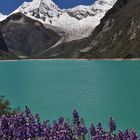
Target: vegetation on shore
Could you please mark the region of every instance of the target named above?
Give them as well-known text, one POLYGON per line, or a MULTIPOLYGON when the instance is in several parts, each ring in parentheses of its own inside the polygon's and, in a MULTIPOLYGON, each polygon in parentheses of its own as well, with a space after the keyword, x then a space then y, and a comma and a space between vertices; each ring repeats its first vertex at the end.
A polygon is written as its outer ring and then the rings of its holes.
POLYGON ((89 130, 85 125, 83 120, 82 122, 77 111, 75 109, 73 112, 73 123, 71 123, 67 121, 62 117, 60 117, 57 121, 53 121, 53 124, 48 121, 40 122, 40 117, 38 113, 34 116, 28 107, 26 106, 24 112, 20 112, 12 110, 9 106, 9 102, 4 99, 4 97, 0 97, 0 114, 1 112, 0 121, 0 139, 5 140, 139 140, 138 136, 134 129, 124 131, 120 130, 116 131, 116 124, 112 117, 110 118, 109 123, 109 130, 105 130, 102 126, 103 125, 99 122, 95 128, 95 124, 91 124, 89 130))
POLYGON ((6 100, 4 96, 0 96, 0 117, 3 115, 12 115, 17 113, 17 111, 18 113, 20 109, 19 108, 13 109, 10 107, 10 104, 8 100, 6 100))

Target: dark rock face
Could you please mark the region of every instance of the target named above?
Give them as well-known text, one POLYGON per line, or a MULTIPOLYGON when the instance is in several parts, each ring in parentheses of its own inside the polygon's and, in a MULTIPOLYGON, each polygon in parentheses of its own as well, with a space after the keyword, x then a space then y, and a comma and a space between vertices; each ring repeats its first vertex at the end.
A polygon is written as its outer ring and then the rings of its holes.
POLYGON ((0 34, 0 53, 1 51, 8 52, 8 49, 6 45, 5 40, 4 41, 1 31, 0 34))
POLYGON ((140 58, 140 8, 140 0, 118 0, 117 2, 112 9, 108 11, 103 19, 102 19, 100 24, 96 28, 91 35, 92 41, 87 44, 87 47, 91 48, 91 49, 85 52, 81 52, 80 57, 83 58, 95 58, 99 59, 110 58, 122 58, 127 59, 136 58, 140 58))
POLYGON ((2 34, 0 30, 0 60, 1 60, 5 59, 3 60, 8 59, 18 59, 18 57, 12 52, 10 52, 12 51, 8 49, 7 44, 6 44, 2 34))
POLYGON ((43 59, 58 58, 69 59, 73 58, 76 59, 80 57, 80 51, 83 50, 90 40, 90 38, 84 38, 86 39, 77 40, 68 42, 64 42, 60 44, 55 47, 50 48, 46 50, 39 54, 41 55, 36 57, 38 58, 38 57, 43 59))
POLYGON ((46 49, 47 49, 56 43, 60 38, 60 37, 57 33, 52 30, 46 28, 39 22, 35 20, 33 20, 20 13, 18 13, 13 15, 12 15, 5 20, 0 23, 0 28, 2 32, 3 36, 4 39, 7 45, 7 48, 11 50, 20 58, 32 58, 36 56, 37 54, 46 49))

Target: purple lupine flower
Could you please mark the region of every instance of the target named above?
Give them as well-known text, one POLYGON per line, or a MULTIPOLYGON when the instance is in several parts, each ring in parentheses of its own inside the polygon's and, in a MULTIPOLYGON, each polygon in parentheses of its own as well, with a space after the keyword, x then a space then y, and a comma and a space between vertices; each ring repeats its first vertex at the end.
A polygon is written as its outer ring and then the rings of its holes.
POLYGON ((93 140, 95 135, 96 135, 96 127, 95 129, 93 122, 90 127, 90 132, 91 140, 93 140))
POLYGON ((110 132, 114 132, 116 129, 116 124, 112 117, 111 116, 109 123, 110 132))
POLYGON ((77 111, 75 109, 73 112, 73 124, 77 126, 77 128, 80 124, 79 115, 77 111))
POLYGON ((39 113, 36 113, 35 117, 37 121, 38 124, 40 121, 40 117, 39 113))
MULTIPOLYGON (((0 117, 0 139, 3 140, 8 140, 12 139, 15 140, 34 139, 55 140, 74 140, 72 139, 79 140, 84 140, 86 139, 87 129, 83 123, 79 121, 79 115, 76 109, 73 113, 73 119, 74 125, 70 125, 63 117, 61 117, 56 121, 53 122, 51 126, 48 121, 46 121, 42 123, 40 121, 39 113, 34 116, 33 116, 30 110, 26 106, 25 113, 17 113, 14 115, 4 115, 0 117)), ((109 132, 104 129, 103 128, 100 122, 97 126, 96 129, 93 124, 91 124, 89 134, 90 132, 91 140, 139 140, 138 136, 134 129, 128 130, 128 129, 124 132, 121 130, 118 131, 118 134, 114 132, 116 130, 116 126, 115 122, 111 117, 110 120, 110 124, 109 126, 110 130, 109 132)))
POLYGON ((59 119, 59 123, 61 126, 64 122, 64 119, 65 118, 61 117, 59 119))
POLYGON ((124 139, 127 139, 125 140, 130 139, 129 130, 127 128, 124 134, 124 139))
POLYGON ((124 134, 121 129, 120 131, 119 129, 118 136, 119 140, 123 140, 124 138, 124 134))
POLYGON ((97 126, 97 130, 99 133, 103 132, 102 124, 99 122, 97 126))
POLYGON ((139 140, 138 136, 134 129, 131 129, 130 132, 130 139, 133 140, 139 140))
POLYGON ((31 112, 29 108, 28 107, 27 105, 25 108, 26 117, 27 116, 28 117, 31 112))

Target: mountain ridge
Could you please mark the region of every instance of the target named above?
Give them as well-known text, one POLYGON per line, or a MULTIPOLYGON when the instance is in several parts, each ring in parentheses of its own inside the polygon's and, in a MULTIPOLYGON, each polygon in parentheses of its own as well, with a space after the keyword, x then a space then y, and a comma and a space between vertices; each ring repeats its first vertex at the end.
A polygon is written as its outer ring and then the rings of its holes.
POLYGON ((117 0, 95 0, 97 1, 93 4, 89 6, 85 6, 83 5, 79 6, 69 9, 61 9, 51 0, 34 0, 31 2, 25 2, 18 8, 12 13, 15 13, 20 12, 31 18, 39 21, 43 23, 44 24, 49 25, 54 27, 59 28, 70 36, 75 36, 72 38, 76 40, 78 39, 85 38, 90 35, 91 31, 99 24, 101 18, 103 17, 107 10, 108 10, 113 6, 116 1, 117 0), (82 7, 82 10, 81 8, 79 9, 78 7, 82 7), (78 18, 79 16, 79 20, 78 18))
MULTIPOLYGON (((0 29, 8 51, 12 52, 17 58, 22 59, 36 59, 40 58, 42 59, 57 58, 94 59, 127 59, 140 58, 140 39, 140 15, 139 17, 140 9, 140 0, 118 0, 115 4, 111 9, 107 11, 105 15, 101 20, 99 25, 97 25, 95 29, 90 28, 90 32, 89 36, 84 35, 83 39, 81 36, 77 37, 77 30, 72 30, 70 25, 68 26, 70 31, 71 32, 67 32, 61 28, 54 26, 50 24, 45 24, 34 18, 32 18, 23 12, 12 14, 6 19, 0 22, 0 29)), ((75 20, 80 21, 81 16, 86 19, 89 13, 87 13, 89 6, 79 6, 74 8, 70 11, 67 8, 67 12, 71 12, 66 16, 71 16, 75 20), (80 8, 81 14, 79 11, 80 8), (75 15, 73 14, 78 13, 75 15)), ((107 0, 98 0, 103 7, 107 0)), ((58 10, 60 12, 58 7, 53 4, 51 6, 58 10)), ((103 11, 98 8, 96 12, 99 10, 99 13, 103 11)), ((82 23, 81 28, 85 28, 84 27, 82 23)), ((110 0, 110 3, 115 1, 110 0)), ((88 29, 83 29, 88 32, 88 29)), ((27 4, 27 9, 29 3, 25 3, 27 4)), ((90 15, 91 17, 96 15, 90 15)), ((48 17, 51 19, 54 17, 48 17)), ((69 23, 69 20, 65 22, 69 23)), ((64 18, 65 20, 68 18, 64 18)), ((80 30, 79 26, 78 30, 80 30)))
POLYGON ((91 38, 92 38, 90 42, 88 43, 86 47, 91 49, 87 50, 89 51, 83 52, 81 50, 81 58, 94 59, 94 58, 99 59, 113 59, 117 58, 122 59, 127 59, 140 58, 140 39, 139 41, 140 35, 140 18, 139 14, 140 10, 140 1, 138 0, 118 0, 111 10, 110 9, 102 19, 101 22, 95 29, 92 33, 91 38))

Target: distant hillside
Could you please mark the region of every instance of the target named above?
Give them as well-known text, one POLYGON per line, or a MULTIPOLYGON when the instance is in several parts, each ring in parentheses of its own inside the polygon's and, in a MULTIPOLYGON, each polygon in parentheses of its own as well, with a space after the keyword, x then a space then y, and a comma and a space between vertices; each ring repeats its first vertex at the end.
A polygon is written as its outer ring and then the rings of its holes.
POLYGON ((140 1, 138 0, 118 0, 117 2, 112 9, 108 11, 103 19, 102 19, 100 24, 96 28, 93 32, 91 36, 92 40, 87 45, 88 51, 81 51, 80 56, 82 58, 109 58, 124 58, 128 59, 135 58, 140 58, 140 1))

